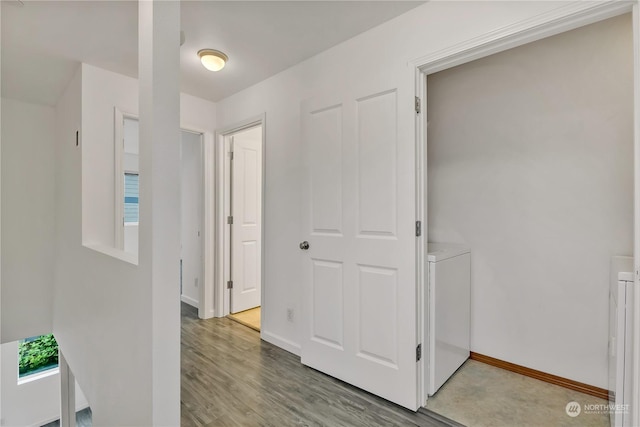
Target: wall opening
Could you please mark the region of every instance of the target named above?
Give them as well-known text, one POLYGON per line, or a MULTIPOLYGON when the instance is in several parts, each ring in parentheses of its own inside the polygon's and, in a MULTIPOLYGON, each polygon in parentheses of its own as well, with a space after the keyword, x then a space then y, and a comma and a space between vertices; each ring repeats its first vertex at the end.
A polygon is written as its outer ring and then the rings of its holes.
MULTIPOLYGON (((608 303, 611 258, 617 255, 633 256, 633 43, 630 13, 573 30, 427 76, 427 196, 429 241, 465 244, 471 248, 471 351, 586 384, 605 393, 608 388, 608 303)), ((456 414, 440 412, 462 423, 469 422, 461 405, 456 414)), ((426 407, 437 411, 438 394, 426 407)))
POLYGON ((58 368, 58 345, 52 333, 44 335, 26 338, 18 343, 18 373, 19 383, 36 375, 40 376, 48 371, 58 368))

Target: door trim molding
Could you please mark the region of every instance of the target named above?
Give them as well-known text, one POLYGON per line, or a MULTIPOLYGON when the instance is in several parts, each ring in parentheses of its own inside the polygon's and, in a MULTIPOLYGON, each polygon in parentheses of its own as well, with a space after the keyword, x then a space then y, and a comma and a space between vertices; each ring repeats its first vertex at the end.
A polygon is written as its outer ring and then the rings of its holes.
MULTIPOLYGON (((634 247, 635 285, 639 286, 640 270, 640 29, 638 1, 612 0, 614 1, 590 2, 576 1, 532 17, 467 40, 444 49, 410 60, 408 66, 415 90, 414 95, 420 98, 422 103, 421 113, 416 114, 415 130, 417 162, 416 185, 418 192, 416 201, 417 219, 422 221, 424 233, 428 237, 428 225, 426 209, 427 195, 426 151, 427 145, 426 121, 427 113, 427 76, 430 74, 561 33, 633 11, 634 82, 634 247)), ((419 302, 417 315, 418 327, 418 343, 428 343, 426 335, 427 328, 425 315, 428 304, 425 288, 427 284, 424 268, 428 241, 426 236, 417 249, 417 265, 418 270, 416 295, 419 302)), ((640 340, 635 339, 634 344, 634 371, 632 401, 632 424, 637 425, 640 419, 640 340)), ((418 366, 418 401, 421 406, 426 403, 427 397, 425 384, 426 358, 423 357, 418 366)), ((640 291, 634 294, 634 328, 640 329, 640 291)))
POLYGON ((226 184, 229 179, 229 159, 227 155, 226 143, 228 138, 239 131, 258 126, 262 126, 262 168, 261 197, 262 201, 261 232, 262 243, 261 248, 261 307, 261 338, 263 337, 265 313, 264 306, 266 289, 265 282, 265 205, 266 161, 266 112, 220 129, 215 132, 215 146, 213 150, 215 154, 215 160, 206 164, 207 174, 214 176, 215 184, 215 197, 212 206, 214 214, 209 216, 215 219, 215 225, 208 234, 207 238, 211 238, 215 247, 215 256, 208 258, 207 263, 212 260, 212 271, 216 271, 211 286, 213 290, 215 305, 215 317, 223 317, 229 314, 230 307, 229 302, 229 294, 226 290, 226 283, 230 274, 225 257, 225 244, 229 239, 226 221, 228 205, 226 184))
POLYGON ((411 62, 424 73, 430 74, 450 68, 512 48, 545 38, 625 13, 630 12, 635 2, 627 1, 586 2, 576 1, 519 22, 512 24, 433 53, 415 59, 411 62))
POLYGON ((632 375, 631 412, 632 416, 631 425, 640 425, 640 333, 640 294, 637 290, 640 283, 640 6, 636 0, 632 10, 634 70, 634 108, 633 112, 634 140, 634 253, 634 295, 633 322, 632 375))

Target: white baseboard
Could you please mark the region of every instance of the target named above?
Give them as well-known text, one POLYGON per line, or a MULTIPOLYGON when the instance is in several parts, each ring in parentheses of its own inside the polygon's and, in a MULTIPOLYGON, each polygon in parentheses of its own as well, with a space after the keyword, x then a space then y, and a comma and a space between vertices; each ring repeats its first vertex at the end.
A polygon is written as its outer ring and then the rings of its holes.
POLYGON ((181 301, 186 303, 196 308, 198 308, 198 301, 194 299, 184 295, 181 295, 181 301))
POLYGON ((204 317, 202 316, 200 316, 200 309, 198 313, 199 317, 199 318, 204 320, 216 317, 215 315, 215 311, 216 310, 212 309, 208 312, 210 313, 205 313, 204 317))
POLYGON ((297 356, 301 356, 301 347, 300 345, 289 340, 272 333, 263 330, 262 328, 261 333, 261 339, 268 342, 289 352, 297 356))

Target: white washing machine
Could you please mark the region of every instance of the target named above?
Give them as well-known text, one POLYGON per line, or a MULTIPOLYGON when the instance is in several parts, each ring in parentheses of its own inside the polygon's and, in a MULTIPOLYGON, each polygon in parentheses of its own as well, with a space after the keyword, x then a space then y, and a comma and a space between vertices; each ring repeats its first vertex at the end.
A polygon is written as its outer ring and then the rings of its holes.
POLYGON ((426 383, 428 395, 432 396, 470 356, 470 249, 462 245, 442 243, 428 243, 428 327, 429 357, 426 383))
POLYGON ((612 410, 610 412, 610 423, 612 427, 624 427, 631 426, 631 391, 632 352, 633 290, 634 282, 633 273, 625 270, 633 270, 633 257, 612 257, 612 276, 609 297, 610 320, 609 325, 610 334, 609 341, 609 399, 612 410))

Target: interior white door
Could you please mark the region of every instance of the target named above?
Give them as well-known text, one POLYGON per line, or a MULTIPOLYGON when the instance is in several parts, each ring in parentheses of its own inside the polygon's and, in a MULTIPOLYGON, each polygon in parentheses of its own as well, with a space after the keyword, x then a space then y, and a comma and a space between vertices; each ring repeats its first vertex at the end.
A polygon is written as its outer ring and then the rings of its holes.
POLYGON ((261 195, 262 163, 262 127, 257 127, 234 134, 232 138, 231 205, 231 213, 233 220, 231 227, 231 278, 233 285, 231 290, 230 311, 234 313, 260 306, 261 302, 261 226, 262 206, 261 195))
MULTIPOLYGON (((415 143, 409 130, 414 126, 412 108, 399 105, 400 90, 394 82, 371 79, 371 73, 354 84, 326 91, 323 96, 304 101, 301 108, 304 154, 307 179, 305 190, 306 222, 301 247, 305 263, 304 292, 304 328, 301 353, 302 363, 410 409, 417 410, 417 372, 416 349, 417 342, 415 250, 416 246, 415 227, 415 143)), ((413 100, 406 89, 404 99, 413 100)))

